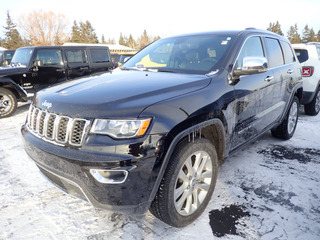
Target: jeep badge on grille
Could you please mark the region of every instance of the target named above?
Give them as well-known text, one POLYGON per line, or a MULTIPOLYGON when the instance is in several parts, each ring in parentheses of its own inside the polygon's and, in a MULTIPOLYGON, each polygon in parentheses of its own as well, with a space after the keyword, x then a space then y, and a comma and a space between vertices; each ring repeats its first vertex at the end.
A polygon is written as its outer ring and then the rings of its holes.
POLYGON ((41 105, 47 108, 48 109, 52 107, 52 103, 48 102, 47 101, 46 99, 44 102, 43 101, 41 105))

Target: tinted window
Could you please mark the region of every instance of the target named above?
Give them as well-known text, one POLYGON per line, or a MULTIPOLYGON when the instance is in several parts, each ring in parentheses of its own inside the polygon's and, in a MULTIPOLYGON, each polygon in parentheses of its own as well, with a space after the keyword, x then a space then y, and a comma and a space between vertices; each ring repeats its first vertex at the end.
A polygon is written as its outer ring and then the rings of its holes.
POLYGON ((280 66, 284 64, 284 61, 282 52, 281 48, 277 39, 269 38, 265 38, 265 41, 268 54, 268 60, 269 66, 270 68, 280 66))
POLYGON ((252 37, 248 39, 247 39, 242 48, 240 53, 236 64, 236 68, 239 69, 242 67, 244 57, 264 57, 263 47, 262 46, 260 37, 252 37))
POLYGON ((302 63, 308 60, 309 59, 308 52, 307 50, 303 49, 295 49, 295 53, 300 63, 302 63))
POLYGON ((58 65, 63 65, 61 54, 61 51, 58 49, 49 49, 47 50, 39 50, 37 54, 36 60, 39 61, 39 60, 43 61, 43 66, 58 65))
POLYGON ((290 63, 295 62, 295 59, 294 54, 291 47, 290 47, 289 43, 282 41, 281 42, 282 47, 284 54, 285 62, 286 64, 290 63))
POLYGON ((92 58, 92 62, 95 63, 101 63, 108 62, 109 60, 109 55, 107 50, 105 49, 90 49, 91 56, 92 58))
POLYGON ((70 50, 66 50, 66 56, 69 63, 87 63, 87 60, 86 55, 83 49, 68 49, 70 50))

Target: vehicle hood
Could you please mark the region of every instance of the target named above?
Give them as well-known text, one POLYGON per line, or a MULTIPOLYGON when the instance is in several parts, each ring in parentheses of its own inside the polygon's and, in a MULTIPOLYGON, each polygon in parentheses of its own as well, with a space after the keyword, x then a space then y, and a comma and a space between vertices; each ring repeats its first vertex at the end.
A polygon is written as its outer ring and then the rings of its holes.
POLYGON ((0 70, 0 77, 4 77, 10 75, 11 75, 22 72, 26 71, 25 68, 19 67, 15 67, 8 66, 4 67, 1 67, 0 70))
POLYGON ((173 73, 156 72, 117 70, 112 72, 66 82, 43 90, 37 93, 34 99, 34 104, 43 109, 60 114, 75 117, 80 117, 89 119, 94 118, 125 117, 137 117, 147 107, 153 104, 206 87, 212 79, 204 75, 183 74, 173 73))

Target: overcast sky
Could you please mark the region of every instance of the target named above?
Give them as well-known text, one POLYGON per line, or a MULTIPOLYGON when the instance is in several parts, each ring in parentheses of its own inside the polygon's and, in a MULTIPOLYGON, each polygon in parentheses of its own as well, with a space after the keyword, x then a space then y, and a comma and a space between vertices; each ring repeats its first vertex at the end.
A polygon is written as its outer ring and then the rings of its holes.
POLYGON ((269 25, 269 23, 279 21, 282 30, 286 36, 290 27, 297 23, 300 33, 306 24, 313 28, 316 33, 320 30, 320 0, 267 0, 263 1, 253 0, 196 0, 192 1, 188 0, 112 0, 5 0, 1 2, 0 19, 1 26, 0 31, 1 38, 4 38, 4 27, 6 24, 6 11, 9 10, 14 22, 17 23, 19 18, 22 14, 26 14, 34 10, 42 9, 46 11, 50 10, 56 13, 62 13, 69 20, 70 26, 70 30, 74 20, 78 22, 89 20, 96 32, 100 42, 102 33, 106 39, 113 38, 118 41, 121 32, 128 37, 131 33, 135 39, 142 35, 144 28, 149 35, 164 37, 183 33, 227 29, 231 29, 236 30, 248 27, 254 27, 262 29, 266 29, 269 25))

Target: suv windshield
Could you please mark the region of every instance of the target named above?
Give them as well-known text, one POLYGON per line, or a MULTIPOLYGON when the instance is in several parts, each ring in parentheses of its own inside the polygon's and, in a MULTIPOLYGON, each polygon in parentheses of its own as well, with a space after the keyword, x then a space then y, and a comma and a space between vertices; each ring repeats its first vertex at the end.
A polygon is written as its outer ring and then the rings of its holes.
POLYGON ((136 69, 137 70, 151 70, 167 72, 194 73, 203 74, 211 72, 212 70, 216 70, 216 67, 227 51, 230 47, 235 37, 228 35, 207 35, 201 36, 193 35, 195 36, 181 37, 177 37, 159 40, 150 45, 138 53, 125 63, 121 69, 126 70, 136 69))
POLYGON ((34 50, 31 48, 25 48, 21 49, 17 49, 15 53, 11 62, 12 65, 16 66, 20 66, 25 67, 29 65, 29 62, 31 58, 32 54, 34 50))

